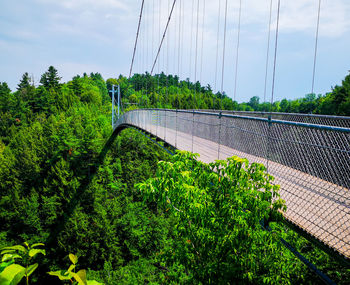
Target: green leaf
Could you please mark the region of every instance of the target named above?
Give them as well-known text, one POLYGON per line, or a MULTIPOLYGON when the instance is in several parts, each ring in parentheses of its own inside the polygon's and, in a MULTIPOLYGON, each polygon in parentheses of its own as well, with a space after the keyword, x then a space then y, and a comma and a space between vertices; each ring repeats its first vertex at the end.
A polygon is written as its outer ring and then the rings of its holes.
POLYGON ((11 261, 5 262, 0 263, 0 273, 4 271, 4 269, 15 262, 14 260, 9 260, 11 261))
POLYGON ((17 250, 3 250, 3 252, 2 250, 0 254, 2 255, 8 253, 13 253, 17 250))
POLYGON ((35 271, 38 266, 38 263, 34 263, 36 264, 33 264, 29 266, 28 266, 26 274, 28 275, 26 276, 29 276, 35 271))
POLYGON ((70 259, 73 264, 77 264, 78 260, 78 257, 75 255, 70 253, 69 256, 70 259))
POLYGON ((39 253, 44 254, 42 255, 46 255, 46 254, 45 250, 41 249, 31 249, 29 252, 29 256, 32 257, 33 257, 39 253))
POLYGON ((86 275, 86 270, 80 270, 76 273, 72 273, 72 274, 75 279, 79 284, 80 285, 85 285, 87 284, 86 275))
POLYGON ((1 272, 0 277, 0 285, 14 285, 18 284, 25 274, 25 268, 17 264, 11 264, 11 265, 5 268, 3 272, 1 272))
POLYGON ((17 258, 22 258, 20 255, 16 254, 4 254, 2 258, 3 263, 4 262, 17 258))
POLYGON ((31 248, 33 248, 39 246, 45 246, 45 244, 41 243, 36 243, 32 245, 31 248))
POLYGON ((73 277, 72 274, 67 271, 63 270, 57 270, 59 271, 54 271, 48 272, 49 275, 56 276, 61 280, 69 280, 73 277))
POLYGON ((16 246, 5 247, 0 250, 16 250, 21 251, 25 253, 28 251, 25 249, 26 248, 20 245, 14 245, 16 246))
POLYGON ((70 265, 69 269, 67 271, 71 273, 76 266, 77 265, 73 264, 71 265, 70 265))

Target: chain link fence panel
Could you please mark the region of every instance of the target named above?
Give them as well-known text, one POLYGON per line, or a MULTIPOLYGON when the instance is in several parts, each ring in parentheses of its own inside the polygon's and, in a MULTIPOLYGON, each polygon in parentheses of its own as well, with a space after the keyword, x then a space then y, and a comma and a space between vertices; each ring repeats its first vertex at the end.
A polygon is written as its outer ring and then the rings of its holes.
POLYGON ((280 195, 286 202, 287 207, 286 218, 324 243, 345 256, 350 258, 350 118, 331 116, 275 113, 183 110, 147 109, 128 111, 118 120, 117 125, 125 124, 145 130, 179 149, 199 153, 202 161, 209 162, 219 159, 223 159, 235 155, 248 159, 250 163, 256 162, 264 164, 271 175, 275 177, 275 183, 281 186, 280 195))

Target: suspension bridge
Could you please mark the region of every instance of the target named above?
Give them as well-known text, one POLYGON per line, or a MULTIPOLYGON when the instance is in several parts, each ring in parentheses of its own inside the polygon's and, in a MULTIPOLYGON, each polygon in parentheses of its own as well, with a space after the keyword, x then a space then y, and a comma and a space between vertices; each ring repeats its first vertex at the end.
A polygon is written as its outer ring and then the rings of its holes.
MULTIPOLYGON (((286 201, 287 209, 284 215, 289 222, 316 239, 345 258, 350 258, 350 117, 302 114, 263 112, 244 112, 221 110, 138 109, 113 117, 113 127, 116 132, 128 127, 133 127, 143 131, 163 141, 177 149, 200 153, 199 159, 206 163, 219 159, 224 159, 235 155, 265 165, 269 174, 275 177, 274 183, 279 184, 281 197, 286 201)), ((169 39, 167 32, 176 8, 179 21, 176 37, 178 70, 182 67, 181 53, 185 52, 181 46, 183 28, 183 1, 168 1, 167 20, 162 27, 162 34, 159 20, 159 39, 154 41, 152 33, 152 44, 154 60, 146 67, 141 53, 138 60, 142 62, 141 68, 148 69, 152 75, 158 64, 158 71, 160 71, 160 59, 164 42, 169 39), (159 45, 153 46, 157 40, 159 45)), ((194 72, 194 82, 198 81, 197 72, 201 74, 203 51, 197 52, 201 45, 198 36, 198 26, 200 22, 199 6, 203 8, 203 20, 204 22, 205 0, 198 0, 196 6, 192 0, 192 9, 197 8, 197 12, 192 15, 192 25, 197 32, 193 36, 195 51, 190 62, 194 72)), ((219 74, 218 47, 216 53, 215 82, 221 77, 221 91, 224 91, 225 53, 227 9, 228 0, 219 1, 219 18, 224 17, 221 74, 219 74)), ((277 5, 276 16, 275 38, 272 75, 271 107, 273 102, 276 70, 280 9, 280 0, 276 0, 277 5)), ((321 5, 319 0, 316 12, 317 17, 311 89, 313 94, 314 90, 321 5)), ((234 98, 236 101, 240 32, 241 10, 242 1, 239 1, 239 13, 236 52, 234 90, 234 98)), ((271 0, 269 12, 268 37, 265 80, 264 101, 267 95, 267 80, 272 24, 271 18, 273 1, 271 0)), ((141 33, 145 0, 142 3, 129 77, 133 74, 133 64, 137 59, 138 39, 141 33)), ((163 66, 170 56, 168 51, 163 53, 163 66)), ((115 112, 115 100, 113 96, 113 115, 115 112)), ((120 101, 118 94, 118 109, 120 101)), ((218 21, 218 35, 220 25, 218 21)), ((144 89, 147 94, 147 85, 144 89)))

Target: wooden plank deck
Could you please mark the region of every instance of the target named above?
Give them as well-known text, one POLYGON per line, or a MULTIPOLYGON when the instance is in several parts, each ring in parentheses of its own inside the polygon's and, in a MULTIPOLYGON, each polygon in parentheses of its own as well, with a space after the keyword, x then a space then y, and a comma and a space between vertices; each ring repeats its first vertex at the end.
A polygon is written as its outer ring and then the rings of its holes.
MULTIPOLYGON (((350 193, 349 189, 333 184, 329 182, 275 162, 268 161, 268 172, 275 177, 275 183, 281 186, 280 191, 281 198, 286 201, 287 209, 286 213, 284 214, 286 218, 329 246, 350 259, 350 193)), ((147 131, 160 138, 179 149, 188 151, 192 151, 200 154, 200 160, 207 163, 219 159, 224 159, 235 155, 243 158, 247 158, 249 162, 256 162, 267 165, 267 159, 255 156, 235 150, 226 146, 220 145, 220 152, 218 157, 219 144, 215 142, 201 138, 188 134, 152 124, 146 125, 147 131)))

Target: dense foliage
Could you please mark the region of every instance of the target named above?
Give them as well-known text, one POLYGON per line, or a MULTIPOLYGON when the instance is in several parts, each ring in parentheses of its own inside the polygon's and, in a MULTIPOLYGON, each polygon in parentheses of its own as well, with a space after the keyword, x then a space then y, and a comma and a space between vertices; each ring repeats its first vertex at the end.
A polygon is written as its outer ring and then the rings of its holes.
MULTIPOLYGON (((120 83, 124 105, 133 104, 138 107, 199 108, 219 108, 221 101, 224 108, 231 109, 238 105, 224 94, 214 94, 209 86, 205 87, 162 74, 153 77, 149 75, 134 75, 129 81, 123 76, 105 81, 99 73, 77 76, 63 84, 56 69, 51 67, 41 76, 40 85, 35 87, 29 75, 24 73, 16 92, 11 92, 6 83, 0 83, 0 248, 23 244, 29 250, 37 244, 46 255, 36 255, 34 261, 26 262, 16 258, 17 269, 28 268, 34 264, 35 270, 31 271, 30 282, 41 284, 62 284, 57 275, 72 280, 76 274, 63 270, 69 263, 69 253, 75 253, 79 258, 79 269, 87 268, 87 279, 111 284, 248 282, 253 283, 313 283, 316 277, 280 243, 279 238, 283 237, 340 283, 349 277, 349 270, 339 265, 322 252, 280 224, 277 209, 283 209, 283 202, 279 200, 277 188, 271 185, 271 179, 262 165, 248 165, 246 161, 236 158, 207 165, 194 160, 189 153, 179 153, 173 158, 134 130, 125 130, 117 137, 113 137, 110 121, 111 100, 107 90, 115 83, 120 83), (274 234, 262 229, 261 222, 270 222, 274 234)), ((11 265, 7 255, 4 265, 11 265)))
POLYGON ((159 166, 156 176, 138 185, 146 200, 155 202, 158 208, 168 216, 175 218, 175 226, 172 232, 172 245, 160 252, 160 257, 166 265, 174 264, 183 266, 186 270, 189 283, 236 284, 291 284, 313 283, 318 281, 298 258, 281 243, 281 237, 290 242, 296 249, 300 251, 334 278, 344 277, 339 283, 349 278, 350 273, 349 269, 343 268, 333 261, 325 254, 282 224, 281 211, 285 210, 284 201, 279 198, 278 190, 279 186, 272 186, 273 178, 267 172, 263 165, 254 163, 250 165, 246 159, 235 157, 206 164, 194 159, 195 155, 185 152, 179 152, 169 161, 159 162, 159 166))
POLYGON ((161 246, 165 239, 168 222, 150 211, 140 199, 140 194, 133 190, 134 184, 154 175, 158 159, 165 159, 166 155, 145 138, 134 131, 125 131, 109 145, 107 140, 111 137, 110 115, 110 102, 105 82, 99 74, 77 76, 67 83, 56 83, 59 78, 55 69, 51 68, 43 76, 42 85, 34 88, 27 74, 24 75, 16 92, 11 93, 6 84, 1 83, 0 172, 0 247, 23 243, 25 240, 30 244, 41 242, 45 243, 47 256, 40 262, 39 268, 33 274, 34 282, 39 275, 42 283, 56 282, 53 277, 47 276, 46 272, 66 267, 68 253, 73 252, 80 256, 80 264, 82 268, 88 268, 98 271, 106 267, 111 271, 118 270, 143 258, 148 262, 149 275, 153 277, 156 268, 149 257, 155 249, 161 246))
POLYGON ((273 102, 272 106, 269 102, 260 102, 259 96, 253 96, 248 102, 238 103, 234 101, 224 93, 218 92, 215 95, 210 85, 203 87, 199 82, 193 83, 188 80, 182 82, 177 76, 167 75, 163 73, 152 76, 147 73, 145 74, 135 74, 128 80, 124 77, 120 76, 118 80, 114 79, 107 80, 107 84, 111 85, 117 83, 121 84, 124 104, 136 104, 142 107, 167 108, 188 109, 218 109, 242 111, 265 111, 295 113, 307 113, 333 115, 350 115, 350 75, 347 75, 343 81, 341 86, 335 86, 332 91, 324 95, 308 94, 303 98, 291 100, 284 99, 280 101, 273 102))

